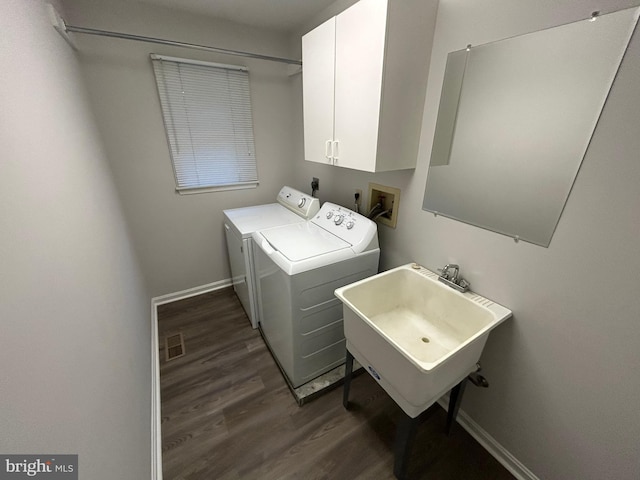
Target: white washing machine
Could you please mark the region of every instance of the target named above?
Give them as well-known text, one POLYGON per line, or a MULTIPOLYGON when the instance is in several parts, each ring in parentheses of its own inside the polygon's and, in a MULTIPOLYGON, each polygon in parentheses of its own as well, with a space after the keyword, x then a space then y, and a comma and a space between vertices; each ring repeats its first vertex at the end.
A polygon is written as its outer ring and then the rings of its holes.
POLYGON ((345 362, 345 344, 341 302, 333 295, 336 288, 376 274, 378 270, 379 250, 376 224, 367 218, 343 207, 326 202, 316 216, 307 222, 261 230, 254 233, 254 254, 260 310, 260 331, 291 386, 295 389, 345 362))
POLYGON ((319 200, 306 194, 289 187, 284 186, 277 195, 277 203, 224 210, 224 225, 229 261, 231 270, 233 287, 254 329, 258 324, 257 293, 255 287, 255 271, 253 261, 253 246, 252 233, 260 229, 305 222, 319 211, 319 200))

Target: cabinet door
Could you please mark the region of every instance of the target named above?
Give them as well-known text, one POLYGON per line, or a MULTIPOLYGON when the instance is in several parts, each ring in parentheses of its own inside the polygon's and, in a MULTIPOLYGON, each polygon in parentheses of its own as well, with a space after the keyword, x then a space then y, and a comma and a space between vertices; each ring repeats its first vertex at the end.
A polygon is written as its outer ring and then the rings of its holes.
POLYGON ((375 171, 384 55, 387 9, 387 0, 361 0, 336 17, 335 111, 335 130, 334 135, 337 145, 335 165, 366 171, 375 171))
POLYGON ((304 142, 305 160, 332 164, 331 152, 334 129, 334 87, 335 65, 335 28, 336 22, 334 17, 302 37, 303 77, 303 104, 304 142))

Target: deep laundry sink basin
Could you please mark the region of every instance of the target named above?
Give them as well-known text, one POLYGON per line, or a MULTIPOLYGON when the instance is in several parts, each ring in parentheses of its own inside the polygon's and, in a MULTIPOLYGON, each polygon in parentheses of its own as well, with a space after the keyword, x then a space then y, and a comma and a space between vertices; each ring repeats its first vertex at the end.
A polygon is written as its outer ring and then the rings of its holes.
POLYGON ((472 292, 460 293, 438 281, 438 275, 415 264, 407 264, 335 290, 335 294, 343 302, 344 324, 347 349, 381 385, 409 416, 415 417, 430 406, 441 396, 475 370, 490 331, 512 315, 510 310, 472 292))

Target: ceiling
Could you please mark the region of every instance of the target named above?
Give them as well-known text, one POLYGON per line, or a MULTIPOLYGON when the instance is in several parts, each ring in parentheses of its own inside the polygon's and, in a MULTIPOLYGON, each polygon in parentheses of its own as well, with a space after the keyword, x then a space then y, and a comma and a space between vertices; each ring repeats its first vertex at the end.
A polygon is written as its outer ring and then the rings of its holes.
POLYGON ((235 22, 255 26, 289 32, 293 31, 302 26, 320 12, 336 1, 334 0, 138 0, 144 3, 167 7, 186 11, 200 15, 206 15, 221 18, 235 22))

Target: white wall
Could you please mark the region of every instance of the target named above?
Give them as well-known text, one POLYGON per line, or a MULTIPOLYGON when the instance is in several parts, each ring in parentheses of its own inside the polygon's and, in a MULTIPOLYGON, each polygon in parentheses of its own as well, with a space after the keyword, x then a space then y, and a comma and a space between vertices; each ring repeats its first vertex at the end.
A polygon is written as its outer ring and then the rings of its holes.
POLYGON ((7 454, 79 454, 80 478, 103 479, 133 479, 150 478, 150 413, 150 302, 131 243, 114 185, 86 98, 75 55, 50 24, 41 0, 6 0, 0 3, 0 63, 0 180, 0 272, 0 452, 7 454))
MULTIPOLYGON (((290 107, 290 80, 287 66, 283 64, 123 40, 76 35, 82 66, 96 117, 123 202, 135 244, 152 295, 157 296, 199 286, 230 277, 223 231, 222 209, 274 202, 280 187, 293 182, 291 129, 293 119, 290 107), (255 189, 181 196, 175 193, 175 185, 153 72, 149 57, 151 52, 223 63, 245 65, 249 67, 257 160, 260 185, 255 189)), ((69 0, 64 2, 68 10, 68 22, 72 24, 284 57, 290 55, 287 35, 159 7, 120 1, 69 0)), ((310 191, 308 183, 297 187, 310 191)))
MULTIPOLYGON (((369 180, 403 189, 397 230, 380 227, 383 269, 415 260, 434 270, 448 262, 460 264, 473 289, 513 310, 514 317, 491 334, 482 361, 490 389, 468 388, 461 408, 541 479, 640 479, 638 399, 640 395, 640 381, 636 371, 640 364, 640 297, 637 293, 640 268, 640 163, 637 156, 640 151, 640 33, 636 31, 549 249, 535 246, 425 212, 421 208, 447 52, 588 17, 593 10, 603 10, 603 2, 579 0, 544 2, 493 0, 481 2, 441 0, 431 61, 418 166, 415 171, 373 175, 304 162, 295 168, 299 183, 314 175, 320 178, 321 198, 350 206, 354 188, 366 188, 369 180)), ((606 2, 607 10, 635 5, 639 2, 621 0, 606 2)), ((302 141, 298 133, 297 158, 302 156, 302 141)), ((301 104, 294 106, 301 125, 301 104)))

